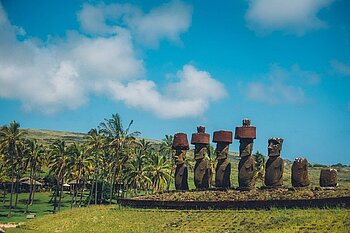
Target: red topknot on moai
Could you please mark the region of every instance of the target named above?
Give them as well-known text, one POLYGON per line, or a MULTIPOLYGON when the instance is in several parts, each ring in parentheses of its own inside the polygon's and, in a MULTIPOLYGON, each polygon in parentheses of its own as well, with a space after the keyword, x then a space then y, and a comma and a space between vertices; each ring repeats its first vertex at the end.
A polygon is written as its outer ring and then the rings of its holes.
POLYGON ((187 135, 184 133, 176 133, 174 136, 173 144, 172 145, 172 149, 175 150, 174 158, 176 166, 175 175, 175 184, 176 190, 188 190, 188 170, 186 165, 185 164, 185 158, 187 150, 189 150, 189 146, 187 138, 187 135))
POLYGON ((205 132, 205 127, 203 126, 198 126, 197 129, 197 133, 192 133, 191 144, 195 144, 194 154, 194 158, 196 162, 194 170, 194 182, 197 189, 206 189, 210 187, 212 176, 212 170, 211 170, 209 162, 206 157, 207 157, 208 153, 208 148, 210 141, 210 135, 206 133, 205 132))
POLYGON ((227 158, 229 150, 229 146, 232 142, 232 136, 233 136, 231 131, 227 131, 221 130, 219 131, 215 131, 214 134, 213 138, 213 142, 217 143, 216 147, 215 152, 218 162, 216 168, 215 186, 219 188, 223 188, 226 189, 230 188, 230 181, 231 165, 227 158))
POLYGON ((238 139, 240 143, 239 152, 241 159, 238 166, 238 179, 240 188, 253 188, 255 185, 255 178, 254 180, 255 172, 255 161, 252 156, 253 144, 253 140, 256 139, 256 127, 250 125, 250 119, 244 119, 242 126, 236 127, 235 134, 235 139, 238 139))

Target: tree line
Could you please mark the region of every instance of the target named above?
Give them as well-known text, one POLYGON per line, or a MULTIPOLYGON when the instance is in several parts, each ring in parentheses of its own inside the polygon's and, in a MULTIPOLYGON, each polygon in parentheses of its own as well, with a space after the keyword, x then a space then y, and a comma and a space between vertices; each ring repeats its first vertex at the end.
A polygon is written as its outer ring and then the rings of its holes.
POLYGON ((45 182, 49 184, 49 188, 52 192, 52 197, 50 201, 53 205, 53 213, 60 211, 64 187, 67 183, 71 183, 71 207, 78 206, 86 206, 91 204, 112 203, 122 193, 157 192, 169 189, 173 174, 172 152, 171 148, 173 139, 172 135, 166 135, 160 144, 154 144, 143 139, 139 140, 136 138, 141 132, 130 131, 133 121, 124 128, 119 114, 113 114, 111 118, 105 119, 97 127, 90 130, 84 138, 84 142, 68 144, 63 140, 58 140, 48 145, 39 143, 36 139, 27 139, 25 131, 20 130, 20 124, 15 121, 0 128, 0 181, 3 191, 3 203, 5 207, 6 198, 9 194, 8 217, 12 215, 13 208, 17 207, 20 181, 24 177, 29 177, 29 192, 26 204, 25 212, 29 212, 29 206, 33 205, 36 190, 35 186, 37 181, 41 179, 40 174, 46 171, 45 182), (5 184, 9 185, 9 193, 5 184))

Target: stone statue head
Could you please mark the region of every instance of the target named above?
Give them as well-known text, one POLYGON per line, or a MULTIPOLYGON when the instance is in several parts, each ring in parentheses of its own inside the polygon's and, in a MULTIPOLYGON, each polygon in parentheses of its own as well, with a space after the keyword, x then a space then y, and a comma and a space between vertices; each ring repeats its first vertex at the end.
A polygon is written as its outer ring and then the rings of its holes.
POLYGON ((185 162, 186 152, 188 151, 184 150, 176 150, 174 154, 173 153, 173 158, 175 162, 176 165, 180 165, 184 163, 185 162))
POLYGON ((217 143, 215 151, 215 153, 217 157, 217 159, 226 159, 228 155, 229 149, 229 144, 233 143, 232 142, 233 135, 231 131, 227 131, 222 130, 218 131, 215 131, 213 137, 213 142, 217 143))
POLYGON ((272 157, 276 156, 280 156, 282 148, 283 140, 282 138, 270 138, 268 141, 268 156, 272 157))
POLYGON ((250 156, 252 154, 253 146, 253 139, 240 139, 239 154, 242 157, 246 156, 250 156))
POLYGON ((226 159, 228 157, 229 147, 229 143, 222 142, 218 142, 216 147, 215 152, 217 159, 226 159))
POLYGON ((198 160, 199 159, 203 159, 205 156, 208 150, 208 145, 200 143, 196 144, 195 143, 194 155, 194 159, 198 160))

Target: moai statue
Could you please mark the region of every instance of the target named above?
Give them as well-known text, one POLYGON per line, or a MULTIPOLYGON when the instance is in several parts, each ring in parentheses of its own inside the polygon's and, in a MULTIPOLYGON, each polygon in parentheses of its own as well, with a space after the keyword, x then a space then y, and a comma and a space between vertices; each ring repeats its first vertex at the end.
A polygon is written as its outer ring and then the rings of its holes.
POLYGON ((215 131, 214 134, 213 138, 213 142, 217 143, 215 151, 216 156, 218 161, 217 164, 216 169, 215 186, 219 188, 223 188, 226 189, 230 188, 230 181, 231 165, 227 158, 229 150, 229 146, 232 142, 232 136, 233 136, 231 131, 226 131, 220 130, 222 131, 215 131))
POLYGON ((308 163, 307 159, 303 158, 296 158, 292 166, 292 175, 291 173, 292 181, 292 186, 295 187, 306 187, 310 184, 308 176, 308 163))
POLYGON ((270 138, 268 141, 268 154, 269 158, 267 161, 265 169, 265 186, 272 187, 277 187, 282 186, 283 182, 283 176, 284 164, 283 160, 280 156, 282 148, 283 140, 282 138, 270 138))
POLYGON ((175 175, 175 184, 176 190, 187 190, 189 189, 188 184, 188 170, 186 165, 185 164, 185 158, 187 150, 189 150, 189 146, 187 138, 187 135, 184 133, 178 133, 174 135, 174 141, 173 139, 172 149, 175 150, 174 158, 176 166, 175 175))
POLYGON ((235 139, 239 139, 240 141, 239 154, 241 158, 238 167, 238 179, 240 188, 253 188, 255 185, 255 171, 256 173, 255 165, 255 161, 252 156, 253 144, 253 140, 256 139, 256 127, 250 125, 250 119, 243 119, 243 126, 239 127, 236 127, 235 134, 235 139))
POLYGON ((337 185, 337 170, 333 169, 321 169, 320 178, 320 186, 323 187, 336 187, 337 185))
POLYGON ((192 133, 191 144, 195 144, 194 154, 194 158, 196 162, 194 170, 194 182, 197 189, 206 189, 210 187, 212 176, 212 171, 210 167, 209 161, 205 158, 208 153, 208 148, 210 141, 210 135, 206 133, 205 132, 205 127, 201 126, 197 126, 197 133, 192 133))

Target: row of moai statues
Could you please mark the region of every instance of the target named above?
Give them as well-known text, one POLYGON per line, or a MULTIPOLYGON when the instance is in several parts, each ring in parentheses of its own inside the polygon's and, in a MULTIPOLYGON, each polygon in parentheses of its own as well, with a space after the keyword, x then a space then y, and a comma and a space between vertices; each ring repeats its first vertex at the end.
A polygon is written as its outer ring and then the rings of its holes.
MULTIPOLYGON (((239 154, 241 158, 238 167, 238 174, 239 188, 248 189, 255 187, 256 170, 254 157, 252 155, 254 138, 256 140, 256 127, 250 125, 250 120, 244 118, 242 126, 236 127, 235 134, 235 139, 239 140, 239 154)), ((197 133, 192 134, 191 142, 194 146, 194 158, 196 161, 194 169, 194 182, 197 189, 208 189, 212 182, 212 170, 208 159, 210 139, 210 135, 205 132, 205 127, 197 126, 197 133)), ((230 188, 231 164, 228 159, 229 147, 233 140, 233 135, 231 131, 220 130, 213 133, 213 141, 216 145, 215 153, 217 161, 215 172, 215 187, 225 189, 230 188)), ((281 155, 283 139, 279 138, 270 138, 268 141, 268 159, 266 163, 265 170, 264 183, 266 187, 281 187, 283 183, 284 162, 281 155)), ((175 175, 175 184, 176 190, 188 190, 188 170, 185 161, 186 154, 189 149, 189 145, 186 133, 176 133, 174 137, 172 148, 175 151, 174 158, 176 166, 175 175)), ((306 187, 310 184, 308 176, 308 163, 306 159, 302 158, 297 158, 292 165, 292 183, 293 187, 306 187)), ((337 174, 335 169, 322 169, 320 177, 320 186, 325 187, 333 187, 337 185, 337 174)))

